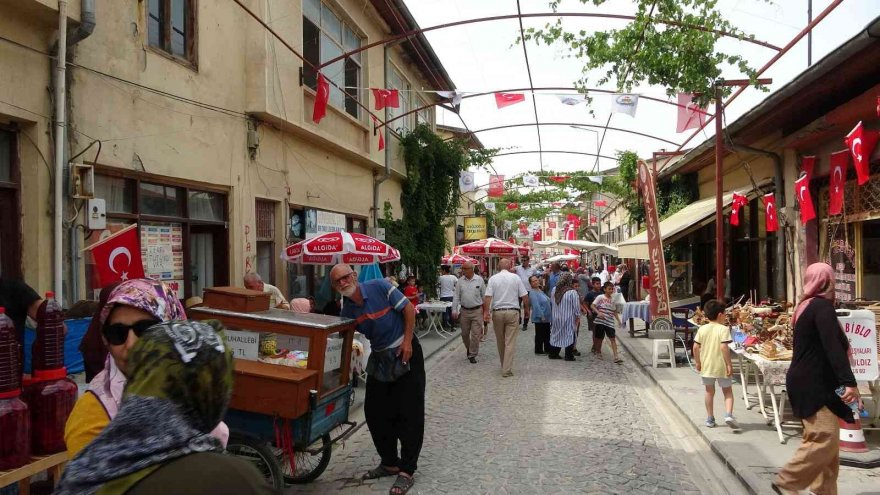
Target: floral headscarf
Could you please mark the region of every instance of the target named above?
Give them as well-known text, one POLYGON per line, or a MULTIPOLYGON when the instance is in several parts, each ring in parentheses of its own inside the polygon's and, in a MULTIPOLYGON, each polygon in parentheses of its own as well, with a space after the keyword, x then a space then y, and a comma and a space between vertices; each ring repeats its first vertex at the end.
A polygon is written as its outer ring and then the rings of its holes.
POLYGON ((554 295, 557 305, 561 304, 562 299, 566 292, 570 290, 574 290, 573 285, 573 275, 569 272, 563 272, 559 277, 556 284, 555 289, 554 295))
POLYGON ((233 360, 219 322, 175 321, 152 326, 132 348, 129 360, 131 365, 130 376, 118 414, 97 438, 89 444, 67 465, 56 493, 62 495, 83 495, 97 493, 123 493, 167 462, 193 453, 223 451, 220 441, 209 433, 220 421, 225 413, 231 395, 233 380, 233 360))

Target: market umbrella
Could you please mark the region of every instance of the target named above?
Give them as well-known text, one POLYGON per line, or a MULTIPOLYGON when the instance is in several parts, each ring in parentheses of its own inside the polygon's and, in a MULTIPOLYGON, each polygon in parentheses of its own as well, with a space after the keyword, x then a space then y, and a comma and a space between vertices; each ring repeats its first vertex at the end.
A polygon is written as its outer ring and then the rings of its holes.
POLYGON ((476 265, 479 263, 476 259, 466 256, 459 254, 453 254, 449 255, 444 255, 441 260, 441 265, 458 265, 466 263, 470 263, 476 265))
POLYGON ((328 265, 343 263, 358 265, 371 265, 377 263, 385 263, 400 260, 400 254, 398 250, 383 242, 363 234, 343 232, 333 232, 320 235, 316 237, 295 243, 285 248, 281 255, 283 260, 293 263, 328 265))
POLYGON ((476 256, 495 256, 504 257, 521 255, 526 256, 530 255, 531 249, 529 246, 520 246, 495 238, 489 238, 457 246, 455 250, 457 254, 476 256))

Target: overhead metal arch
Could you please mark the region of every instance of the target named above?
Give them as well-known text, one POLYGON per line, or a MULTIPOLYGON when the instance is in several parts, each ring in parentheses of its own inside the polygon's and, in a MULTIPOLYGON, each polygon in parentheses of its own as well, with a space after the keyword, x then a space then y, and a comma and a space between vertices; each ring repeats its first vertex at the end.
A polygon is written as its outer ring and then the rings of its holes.
POLYGON ((516 155, 527 154, 544 153, 567 154, 579 155, 596 157, 613 160, 617 161, 617 157, 584 152, 565 150, 518 150, 516 151, 509 151, 496 154, 495 157, 516 155))
MULTIPOLYGON (((646 133, 613 127, 607 127, 603 125, 559 122, 528 122, 530 123, 511 124, 480 129, 469 131, 473 134, 511 128, 535 126, 553 126, 578 127, 587 127, 601 129, 606 129, 613 131, 636 135, 664 142, 678 147, 679 143, 646 133)), ((454 139, 454 136, 443 139, 445 141, 454 139)))

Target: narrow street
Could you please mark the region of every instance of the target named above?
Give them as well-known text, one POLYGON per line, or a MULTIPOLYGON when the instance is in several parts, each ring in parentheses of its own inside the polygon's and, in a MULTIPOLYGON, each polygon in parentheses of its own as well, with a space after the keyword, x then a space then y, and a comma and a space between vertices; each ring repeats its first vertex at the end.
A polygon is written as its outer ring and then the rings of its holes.
MULTIPOLYGON (((718 462, 707 446, 681 425, 681 420, 625 353, 625 365, 614 365, 607 355, 603 361, 584 355, 575 362, 555 361, 533 354, 531 327, 519 336, 513 378, 501 378, 492 329, 476 365, 467 362, 460 338, 428 359, 427 411, 425 441, 413 492, 422 494, 647 493, 744 493, 744 489, 718 462)), ((360 476, 379 462, 366 427, 335 451, 326 472, 315 483, 291 488, 287 493, 387 493, 393 478, 361 482, 360 476)), ((361 411, 352 416, 362 421, 361 411)), ((579 348, 588 350, 586 341, 579 348)))

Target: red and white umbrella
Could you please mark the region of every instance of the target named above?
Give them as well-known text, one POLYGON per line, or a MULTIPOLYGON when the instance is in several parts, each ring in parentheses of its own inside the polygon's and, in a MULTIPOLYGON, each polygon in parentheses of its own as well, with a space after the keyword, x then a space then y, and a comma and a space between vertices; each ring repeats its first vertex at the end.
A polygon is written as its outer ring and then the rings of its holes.
POLYGON ((344 232, 334 232, 325 234, 290 245, 282 252, 281 259, 293 263, 327 265, 342 263, 360 265, 397 261, 401 258, 399 251, 385 243, 372 237, 361 234, 344 232))
POLYGON ((503 257, 520 255, 521 256, 528 256, 532 249, 528 246, 520 246, 495 238, 489 238, 482 240, 476 241, 456 247, 455 252, 459 254, 477 256, 499 256, 503 257))
POLYGON ((466 263, 470 263, 476 265, 479 263, 476 259, 459 254, 452 254, 450 255, 444 255, 441 260, 441 265, 458 265, 466 263))

